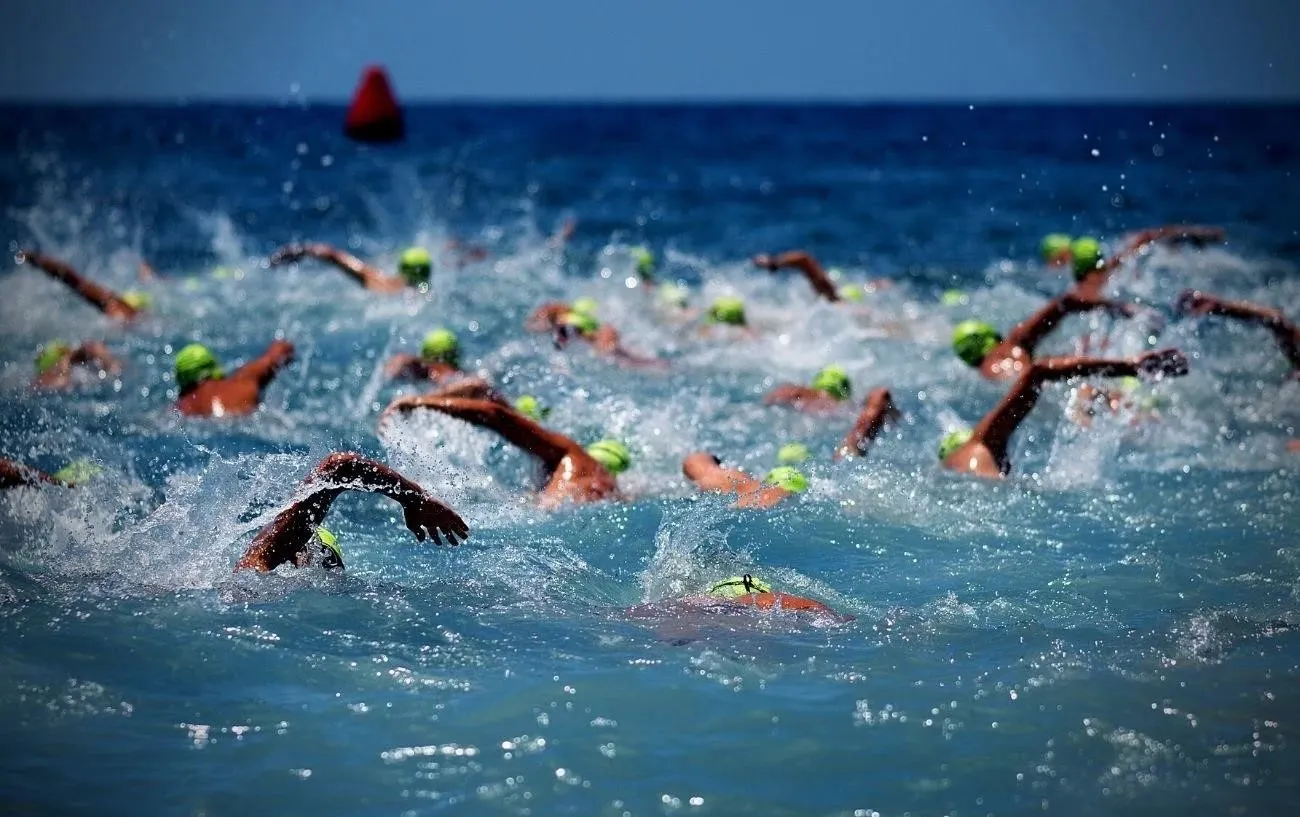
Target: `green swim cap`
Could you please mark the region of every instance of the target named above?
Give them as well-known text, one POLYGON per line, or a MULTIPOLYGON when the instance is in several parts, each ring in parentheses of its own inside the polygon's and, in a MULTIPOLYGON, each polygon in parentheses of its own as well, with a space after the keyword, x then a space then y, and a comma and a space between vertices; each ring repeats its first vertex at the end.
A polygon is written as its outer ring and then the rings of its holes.
POLYGON ((952 347, 955 354, 970 366, 978 367, 986 356, 1001 342, 1001 337, 995 328, 987 322, 972 319, 961 322, 954 330, 952 337, 952 347))
POLYGON ((638 246, 631 249, 631 255, 635 263, 638 276, 644 280, 653 280, 655 269, 655 258, 652 252, 647 248, 643 246, 638 246))
POLYGON ((399 264, 399 273, 409 284, 416 286, 428 283, 431 277, 432 265, 432 260, 428 251, 421 247, 411 247, 404 251, 400 257, 399 264))
POLYGON ((595 333, 599 329, 600 325, 599 321, 594 317, 589 314, 574 311, 570 311, 563 316, 561 320, 562 325, 571 327, 575 329, 583 335, 590 335, 595 333))
POLYGON ((839 400, 848 399, 851 393, 851 383, 844 369, 834 364, 823 368, 814 377, 811 382, 811 387, 839 400))
POLYGON ((429 332, 424 338, 421 347, 421 356, 425 361, 445 363, 454 366, 458 366, 459 348, 458 339, 455 333, 445 328, 439 328, 429 332))
POLYGON ((57 365, 64 355, 72 351, 70 346, 62 340, 54 339, 39 347, 35 359, 35 366, 37 377, 45 374, 57 365))
POLYGON ((617 475, 627 470, 631 464, 631 455, 624 443, 611 439, 603 439, 586 447, 586 452, 612 474, 617 475))
POLYGON ((205 380, 223 378, 223 372, 217 360, 211 351, 202 344, 194 343, 186 346, 177 353, 174 364, 176 382, 182 391, 189 390, 205 380))
POLYGON ((521 396, 514 401, 514 406, 516 410, 533 420, 539 422, 547 417, 550 413, 550 408, 543 406, 535 396, 526 394, 521 396))
POLYGON ((709 312, 708 317, 708 322, 737 326, 744 326, 746 322, 744 303, 742 299, 732 296, 724 296, 715 300, 709 312))
POLYGON ((863 300, 865 296, 865 291, 861 285, 849 283, 840 287, 838 291, 838 296, 843 300, 853 302, 859 302, 863 300))
POLYGON ((89 481, 102 472, 102 468, 89 459, 82 458, 74 460, 55 472, 50 476, 61 481, 74 484, 82 484, 89 481))
POLYGON ((598 302, 593 298, 584 296, 574 300, 570 306, 570 311, 576 313, 592 317, 596 317, 598 306, 598 302))
POLYGON ((959 429, 948 432, 942 439, 938 448, 938 456, 941 461, 945 460, 955 451, 971 439, 972 435, 972 431, 968 429, 959 429))
MULTIPOLYGON (((317 544, 330 551, 341 567, 343 555, 337 537, 330 531, 323 526, 317 526, 314 532, 313 541, 317 544)), ((327 557, 325 566, 332 566, 327 563, 331 560, 327 557)))
POLYGON ((796 443, 787 443, 780 448, 777 454, 777 459, 780 464, 785 465, 791 465, 803 462, 810 458, 810 454, 809 449, 804 444, 795 442, 796 443))
POLYGON ((714 584, 706 593, 710 596, 726 599, 736 598, 755 593, 773 593, 771 585, 746 573, 744 576, 730 578, 714 584))
POLYGON ((765 484, 781 488, 792 493, 799 493, 807 490, 809 484, 806 476, 791 466, 786 465, 777 467, 769 471, 764 480, 765 484))
POLYGON ((969 298, 965 292, 959 289, 947 289, 941 295, 940 300, 942 305, 951 307, 961 305, 968 302, 969 298))
POLYGON ((1074 240, 1070 246, 1072 257, 1075 280, 1081 280, 1088 274, 1098 268, 1102 260, 1101 249, 1096 239, 1089 237, 1085 237, 1074 240))
POLYGON ((122 301, 132 308, 138 311, 149 309, 153 304, 153 298, 150 293, 140 290, 128 290, 122 294, 122 301))
POLYGON ((661 284, 656 291, 656 299, 665 306, 683 310, 688 304, 689 292, 687 288, 674 282, 661 284))
POLYGON ((1060 233, 1053 233, 1044 237, 1040 244, 1040 256, 1044 262, 1050 262, 1063 255, 1071 252, 1072 240, 1070 236, 1060 233))

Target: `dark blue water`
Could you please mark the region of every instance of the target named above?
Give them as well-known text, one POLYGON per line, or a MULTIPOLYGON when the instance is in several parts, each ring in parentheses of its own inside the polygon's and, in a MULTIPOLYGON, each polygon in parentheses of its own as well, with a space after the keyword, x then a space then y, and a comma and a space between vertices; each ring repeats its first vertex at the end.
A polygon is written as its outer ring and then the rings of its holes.
POLYGON ((338 108, 0 108, 0 230, 12 250, 35 244, 119 290, 134 286, 141 258, 160 270, 152 318, 129 330, 112 326, 47 278, 8 262, 0 273, 0 453, 48 469, 88 456, 105 470, 83 490, 10 491, 0 499, 0 800, 8 813, 183 814, 1082 814, 1291 813, 1299 780, 1300 554, 1295 453, 1300 389, 1270 338, 1259 329, 1169 316, 1164 330, 1098 317, 1070 319, 1045 349, 1064 353, 1088 332, 1118 355, 1174 344, 1193 357, 1190 376, 1154 386, 1162 418, 1135 427, 1125 414, 1080 430, 1066 416, 1069 387, 1053 386, 1015 438, 1012 478, 994 485, 941 472, 933 450, 944 430, 977 420, 1000 396, 947 351, 953 323, 976 314, 1008 327, 1066 284, 1033 258, 1044 232, 1092 233, 1115 245, 1126 231, 1176 220, 1224 225, 1230 242, 1198 252, 1161 249, 1116 279, 1115 294, 1161 308, 1188 285, 1278 306, 1300 319, 1300 108, 896 107, 439 107, 408 110, 409 142, 393 148, 358 147, 341 138, 338 108), (378 368, 439 324, 460 332, 466 361, 512 394, 533 392, 554 408, 550 424, 580 440, 621 436, 637 460, 620 482, 634 501, 544 513, 530 502, 534 466, 491 436, 442 418, 417 417, 377 436, 378 411, 407 386, 384 383, 378 368), (455 552, 416 544, 383 499, 345 495, 328 520, 347 550, 349 571, 232 575, 234 560, 318 458, 341 447, 383 458, 459 508, 474 534, 455 552), (232 365, 255 355, 277 334, 296 342, 299 359, 270 388, 263 411, 243 421, 183 421, 172 415, 171 353, 200 339, 232 365), (761 406, 762 392, 836 361, 847 368, 858 393, 886 384, 906 417, 860 462, 828 461, 852 416, 811 419, 761 406), (628 607, 674 599, 746 569, 857 617, 838 627, 773 616, 689 620, 628 616, 628 607), (792 439, 812 447, 811 491, 771 512, 742 512, 695 493, 680 477, 681 456, 702 447, 760 473, 792 439), (438 260, 430 295, 381 299, 322 267, 264 270, 264 255, 286 240, 329 240, 389 268, 408 244, 430 246, 438 260), (671 361, 662 376, 626 371, 520 331, 523 318, 540 301, 591 295, 632 346, 671 361), (700 305, 721 294, 743 294, 761 336, 739 342, 672 321, 630 283, 630 247, 646 243, 700 305), (49 338, 103 339, 127 364, 123 376, 54 396, 27 390, 35 346, 49 338), (754 270, 750 254, 803 246, 854 280, 892 280, 857 308, 817 304, 803 282, 754 270), (448 239, 485 246, 490 258, 457 269, 448 239), (579 223, 567 251, 549 249, 545 238, 568 217, 579 223), (945 308, 937 295, 956 286, 967 300, 945 308))

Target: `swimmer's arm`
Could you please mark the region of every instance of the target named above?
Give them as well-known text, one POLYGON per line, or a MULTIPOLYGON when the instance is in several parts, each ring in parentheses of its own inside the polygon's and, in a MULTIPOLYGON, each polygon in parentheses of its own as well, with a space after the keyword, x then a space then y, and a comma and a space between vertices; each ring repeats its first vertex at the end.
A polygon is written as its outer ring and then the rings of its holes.
POLYGON ((1300 367, 1300 329, 1286 319, 1280 310, 1251 302, 1226 300, 1194 290, 1186 290, 1180 294, 1175 303, 1175 311, 1184 314, 1203 314, 1218 315, 1261 325, 1270 330, 1275 336, 1282 350, 1294 367, 1300 367))
POLYGON ((547 332, 556 328, 564 314, 569 311, 568 305, 560 302, 548 302, 538 307, 525 321, 525 328, 530 331, 537 332, 547 332))
POLYGON ((275 340, 261 356, 245 365, 230 375, 231 378, 251 378, 255 380, 259 389, 265 388, 281 370, 293 360, 295 352, 293 344, 284 340, 275 340))
POLYGON ((764 396, 763 401, 764 405, 793 405, 819 399, 823 393, 810 387, 794 384, 782 384, 773 389, 764 396))
POLYGON ((130 320, 136 316, 137 311, 111 290, 91 281, 60 260, 28 250, 18 252, 16 262, 30 264, 63 283, 91 304, 110 317, 121 320, 130 320))
POLYGON ((396 354, 386 362, 384 372, 386 377, 390 379, 404 378, 421 379, 427 378, 429 374, 429 368, 422 358, 416 355, 406 354, 396 354))
POLYGON ((787 267, 799 270, 818 294, 830 302, 836 302, 840 300, 837 288, 816 259, 811 255, 802 251, 789 251, 776 256, 758 255, 753 260, 755 266, 772 271, 787 267))
POLYGON ((270 257, 269 262, 271 266, 277 266, 309 257, 332 264, 347 274, 359 283, 368 288, 385 289, 391 284, 391 277, 347 252, 323 243, 313 243, 304 245, 287 245, 276 250, 270 257))
POLYGON ((67 487, 73 487, 71 483, 67 483, 39 470, 11 460, 0 458, 0 489, 8 489, 18 487, 42 484, 49 484, 67 487))
POLYGON ((848 456, 865 455, 870 444, 887 422, 899 420, 900 415, 893 403, 891 394, 886 388, 880 387, 873 390, 864 401, 864 407, 853 427, 833 456, 836 461, 848 456))
POLYGON ((71 352, 67 360, 72 364, 95 366, 109 373, 117 373, 121 371, 120 363, 108 350, 102 342, 94 341, 88 341, 83 343, 71 352))
POLYGON ((1105 309, 1128 316, 1135 314, 1136 309, 1130 305, 1102 298, 1093 291, 1078 288, 1054 299, 1011 330, 1005 339, 1006 343, 1031 351, 1069 314, 1099 309, 1105 309))
POLYGON ((1141 253, 1153 244, 1158 242, 1187 243, 1197 246, 1202 246, 1208 243, 1217 243, 1226 240, 1226 232, 1222 227, 1201 225, 1169 225, 1155 228, 1144 229, 1127 240, 1124 246, 1113 258, 1108 260, 1106 267, 1116 266, 1141 253))
POLYGON ((159 276, 153 267, 146 261, 142 260, 139 265, 138 270, 138 277, 141 282, 152 282, 157 280, 159 276))
POLYGON ((459 398, 429 395, 414 402, 413 407, 428 408, 495 432, 512 444, 536 456, 549 468, 556 468, 565 457, 575 453, 586 456, 581 446, 568 437, 544 428, 510 406, 490 399, 459 398))

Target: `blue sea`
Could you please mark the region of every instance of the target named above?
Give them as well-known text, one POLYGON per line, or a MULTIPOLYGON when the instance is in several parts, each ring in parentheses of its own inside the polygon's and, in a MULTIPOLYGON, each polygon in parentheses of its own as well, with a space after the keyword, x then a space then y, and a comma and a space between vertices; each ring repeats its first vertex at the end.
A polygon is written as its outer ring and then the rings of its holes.
POLYGON ((0 234, 10 250, 0 267, 0 454, 50 471, 85 457, 103 469, 85 488, 5 491, 0 506, 0 813, 16 815, 913 815, 1292 815, 1300 785, 1300 455, 1287 450, 1300 422, 1300 384, 1264 329, 1169 311, 1184 287, 1277 306, 1300 320, 1300 108, 1100 106, 432 106, 407 109, 407 142, 379 148, 345 140, 340 106, 0 107, 0 234), (1035 258, 1045 232, 1095 235, 1114 249, 1129 231, 1173 221, 1223 225, 1230 240, 1202 249, 1158 248, 1113 279, 1112 294, 1151 308, 1160 318, 1071 317, 1043 351, 1184 349, 1191 374, 1145 387, 1157 419, 1122 411, 1081 429, 1068 415, 1073 383, 1051 385, 1015 438, 1007 481, 979 481, 940 470, 934 450, 944 431, 979 420, 1006 388, 979 378, 949 351, 951 327, 974 315, 1007 329, 1069 283, 1035 258), (630 501, 542 512, 535 463, 494 436, 441 416, 416 414, 377 434, 382 407, 419 386, 384 381, 382 363, 440 325, 460 333, 464 362, 510 395, 533 393, 553 409, 547 424, 579 440, 625 439, 636 461, 619 482, 630 501), (233 574, 234 562, 317 460, 337 449, 380 458, 456 507, 473 531, 455 550, 415 541, 387 499, 347 493, 329 515, 349 568, 233 574), (183 420, 171 412, 173 352, 201 340, 233 368, 280 336, 295 342, 298 358, 269 388, 262 411, 247 419, 183 420), (904 417, 859 461, 830 461, 854 414, 812 417, 762 405, 761 395, 779 382, 804 382, 829 362, 846 367, 857 398, 887 385, 904 417), (808 445, 810 490, 771 511, 742 511, 693 489, 680 474, 682 456, 699 448, 761 475, 790 441, 808 445), (322 264, 268 269, 264 258, 282 242, 329 241, 390 270, 408 245, 428 246, 437 263, 428 295, 369 295, 322 264), (632 349, 666 359, 667 372, 630 371, 521 328, 535 305, 590 295, 632 349), (856 618, 834 625, 789 614, 675 615, 670 602, 745 571, 856 618), (644 244, 700 308, 721 294, 745 297, 755 338, 713 332, 659 309, 633 276, 632 248, 644 244), (100 283, 153 295, 150 317, 123 329, 11 256, 29 245, 65 259, 100 283), (53 395, 28 389, 38 343, 102 339, 124 362, 124 372, 53 395), (806 248, 850 282, 877 282, 861 304, 825 305, 800 278, 755 269, 752 254, 806 248), (566 248, 547 240, 569 218, 578 226, 566 248), (468 261, 450 242, 488 252, 468 261), (142 259, 161 279, 138 282, 142 259))

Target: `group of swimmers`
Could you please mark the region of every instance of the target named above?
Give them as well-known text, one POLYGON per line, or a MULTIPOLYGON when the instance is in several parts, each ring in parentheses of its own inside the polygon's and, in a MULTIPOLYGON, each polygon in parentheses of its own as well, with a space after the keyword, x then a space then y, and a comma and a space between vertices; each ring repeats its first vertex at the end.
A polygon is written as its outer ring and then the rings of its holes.
MULTIPOLYGON (((980 477, 1001 478, 1010 471, 1009 447, 1012 434, 1032 410, 1046 383, 1078 377, 1120 379, 1121 390, 1080 386, 1087 416, 1106 406, 1117 411, 1135 381, 1186 375, 1189 361, 1176 349, 1162 349, 1122 359, 1086 356, 1035 357, 1035 349, 1068 315, 1096 310, 1133 318, 1139 309, 1102 295, 1112 275, 1159 243, 1201 245, 1225 240, 1221 228, 1179 225, 1140 231, 1107 258, 1096 239, 1050 235, 1040 245, 1044 264, 1071 268, 1074 285, 1004 334, 984 320, 960 321, 952 335, 952 351, 985 379, 1011 382, 1005 395, 974 428, 949 431, 939 443, 938 458, 944 467, 980 477)), ((617 477, 631 466, 632 456, 624 442, 606 438, 586 446, 544 425, 548 410, 531 394, 509 399, 488 382, 461 369, 458 337, 441 327, 426 334, 418 354, 400 354, 385 362, 386 377, 429 383, 432 391, 396 398, 380 416, 380 431, 396 416, 429 409, 491 431, 539 460, 547 474, 538 499, 543 508, 620 498, 617 477)), ((257 534, 234 568, 269 572, 282 565, 343 567, 342 547, 322 524, 335 498, 348 489, 384 494, 402 506, 406 525, 417 539, 456 545, 470 534, 467 524, 451 507, 388 466, 354 453, 336 452, 323 459, 302 482, 295 499, 257 534)), ((255 412, 269 383, 295 358, 293 344, 276 339, 261 356, 229 373, 205 345, 187 344, 175 354, 176 411, 189 417, 234 417, 255 412)), ((779 465, 760 479, 704 451, 689 452, 682 461, 683 474, 702 491, 734 495, 737 508, 769 508, 808 488, 808 480, 797 466, 810 456, 805 446, 789 443, 778 454, 779 465)), ((663 361, 626 350, 616 329, 597 317, 598 305, 587 297, 570 302, 541 304, 524 322, 527 330, 550 333, 558 349, 579 341, 621 366, 662 369, 663 361)), ((333 265, 368 290, 383 293, 429 290, 433 262, 428 250, 416 247, 403 252, 393 276, 340 249, 318 243, 280 247, 268 258, 271 267, 314 259, 333 265)), ((1272 333, 1295 370, 1300 370, 1300 331, 1276 309, 1187 290, 1173 304, 1179 315, 1219 315, 1262 325, 1272 333)), ((86 278, 63 261, 35 252, 22 250, 15 258, 63 283, 111 319, 129 323, 151 308, 151 298, 139 290, 118 294, 86 278)), ((114 374, 122 367, 102 343, 89 341, 76 346, 54 340, 37 349, 34 388, 63 389, 75 383, 74 369, 114 374)), ((835 614, 819 602, 775 591, 761 579, 748 575, 726 579, 685 602, 709 608, 743 606, 835 614)), ((852 400, 852 384, 843 368, 830 364, 819 371, 807 385, 782 384, 767 394, 763 403, 824 416, 839 410, 852 400)), ((817 296, 832 303, 861 301, 862 286, 837 284, 835 275, 805 251, 753 257, 754 266, 774 272, 793 268, 805 278, 817 296)), ((867 393, 857 418, 833 453, 835 459, 864 455, 881 430, 900 416, 889 389, 880 386, 867 393)), ((632 259, 641 284, 664 307, 688 314, 685 292, 678 284, 657 281, 654 255, 646 248, 635 248, 632 259)), ((0 458, 0 488, 40 484, 75 485, 81 474, 49 474, 0 458)), ((703 316, 706 323, 751 336, 742 299, 730 296, 716 299, 703 316)), ((456 247, 472 260, 482 259, 483 249, 456 247)), ((558 246, 574 232, 568 223, 553 240, 558 246)))

